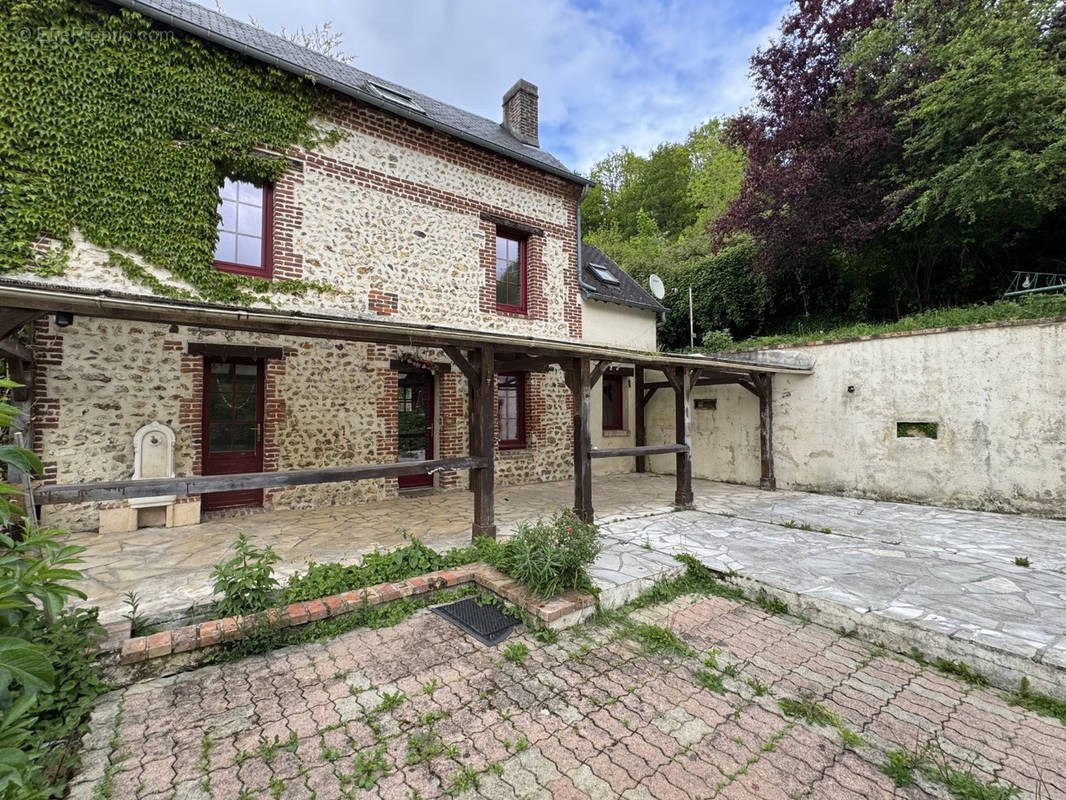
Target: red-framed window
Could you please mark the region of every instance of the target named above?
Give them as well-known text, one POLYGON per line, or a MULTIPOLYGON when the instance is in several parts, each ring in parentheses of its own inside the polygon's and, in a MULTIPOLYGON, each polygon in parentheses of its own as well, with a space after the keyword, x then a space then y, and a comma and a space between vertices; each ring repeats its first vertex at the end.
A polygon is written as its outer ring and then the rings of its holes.
POLYGON ((621 375, 605 375, 601 378, 602 382, 602 431, 619 431, 624 429, 624 409, 623 400, 624 380, 621 375))
POLYGON ((527 236, 503 229, 498 229, 496 237, 496 305, 498 310, 515 313, 525 313, 527 308, 527 236))
POLYGON ((272 202, 273 188, 269 183, 261 186, 227 177, 220 188, 218 206, 219 220, 214 259, 216 268, 223 271, 269 279, 272 274, 272 243, 273 225, 272 202))
POLYGON ((499 435, 499 448, 503 450, 524 448, 527 444, 526 435, 526 373, 508 373, 497 375, 497 419, 499 435))

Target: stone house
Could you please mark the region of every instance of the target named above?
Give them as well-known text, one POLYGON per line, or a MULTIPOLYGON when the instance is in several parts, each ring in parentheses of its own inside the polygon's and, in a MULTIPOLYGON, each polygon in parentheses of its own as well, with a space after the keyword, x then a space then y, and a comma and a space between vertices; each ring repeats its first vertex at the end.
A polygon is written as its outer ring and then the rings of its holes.
MULTIPOLYGON (((485 119, 291 44, 285 40, 182 0, 117 1, 162 27, 299 75, 312 75, 332 92, 330 106, 314 123, 340 136, 312 150, 286 151, 287 169, 274 183, 262 186, 227 177, 219 188, 216 269, 277 280, 297 279, 330 285, 334 291, 284 298, 281 312, 505 334, 540 343, 587 343, 654 353, 658 303, 601 252, 579 242, 579 205, 589 183, 538 146, 538 88, 521 79, 503 95, 501 122, 485 119)), ((45 483, 67 484, 135 478, 138 432, 154 424, 173 433, 172 455, 159 473, 182 476, 254 473, 455 458, 470 452, 470 386, 443 350, 422 345, 350 341, 60 312, 39 316, 31 323, 32 391, 27 399, 33 448, 45 457, 45 483)), ((191 525, 207 514, 257 509, 307 508, 387 498, 402 492, 465 488, 466 472, 442 469, 423 474, 163 498, 158 503, 123 500, 42 506, 44 522, 72 530, 122 531, 145 525, 191 525)), ((573 400, 559 365, 500 363, 495 379, 495 476, 501 485, 563 479, 573 476, 573 400)), ((106 249, 75 232, 67 267, 60 275, 19 274, 20 285, 116 297, 144 296, 145 288, 116 266, 106 249)), ((592 443, 634 444, 634 369, 608 368, 592 398, 592 443)), ((131 253, 123 254, 168 286, 192 293, 190 286, 131 253)), ((599 462, 604 470, 633 470, 633 457, 599 462)))

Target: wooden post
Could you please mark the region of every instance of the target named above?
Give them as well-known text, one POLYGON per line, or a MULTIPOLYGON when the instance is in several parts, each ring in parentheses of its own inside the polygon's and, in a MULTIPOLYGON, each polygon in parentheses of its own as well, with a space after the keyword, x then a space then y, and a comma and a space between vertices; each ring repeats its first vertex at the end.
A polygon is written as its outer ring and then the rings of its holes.
POLYGON ((488 465, 471 471, 471 481, 474 494, 474 516, 472 528, 472 538, 483 536, 496 539, 496 527, 494 513, 494 458, 495 442, 494 431, 495 415, 493 406, 495 382, 494 353, 493 345, 485 344, 476 354, 477 382, 471 381, 470 390, 470 416, 469 421, 470 455, 490 458, 488 465))
POLYGON ((772 491, 776 490, 776 480, 774 472, 773 439, 772 382, 772 373, 753 373, 752 376, 759 400, 760 414, 760 453, 761 467, 760 488, 765 490, 772 491))
POLYGON ((675 504, 679 506, 689 506, 693 504, 691 449, 692 440, 691 433, 691 393, 694 380, 698 375, 698 371, 677 367, 674 372, 675 403, 675 420, 676 442, 687 447, 686 451, 677 453, 675 457, 676 465, 676 477, 675 504))
MULTIPOLYGON (((634 445, 639 447, 647 445, 646 420, 644 396, 645 370, 643 366, 636 364, 634 379, 634 445)), ((637 456, 635 462, 635 470, 638 474, 647 472, 647 458, 643 456, 637 456)))
POLYGON ((573 417, 574 503, 574 513, 585 522, 593 522, 591 454, 590 407, 591 379, 589 359, 573 359, 567 371, 567 381, 573 397, 573 417))

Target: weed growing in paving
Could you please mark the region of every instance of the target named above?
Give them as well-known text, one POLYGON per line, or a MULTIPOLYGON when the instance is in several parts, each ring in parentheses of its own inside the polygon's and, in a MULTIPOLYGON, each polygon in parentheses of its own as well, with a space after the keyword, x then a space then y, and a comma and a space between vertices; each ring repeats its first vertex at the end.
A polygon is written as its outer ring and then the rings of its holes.
POLYGON ((1012 785, 984 782, 971 772, 963 772, 953 767, 945 761, 938 761, 926 750, 914 753, 899 749, 888 753, 888 761, 881 765, 881 770, 892 779, 897 786, 906 787, 914 784, 919 774, 929 781, 941 784, 955 800, 1009 800, 1020 793, 1020 789, 1012 785))
POLYGON ((1019 689, 1006 699, 1013 705, 1018 705, 1044 716, 1055 718, 1066 727, 1066 701, 1047 695, 1032 692, 1027 678, 1022 678, 1019 689))
POLYGON ((715 693, 724 694, 726 690, 722 680, 721 674, 713 672, 707 669, 699 669, 694 673, 697 683, 704 688, 715 693))
POLYGON ((758 697, 767 695, 770 691, 770 687, 756 678, 752 677, 747 677, 744 682, 752 689, 754 696, 758 697))
POLYGON ((639 643, 644 653, 671 654, 681 656, 690 656, 696 654, 693 649, 672 631, 657 625, 642 623, 634 626, 628 634, 639 643))
POLYGON ((805 697, 799 700, 787 698, 778 699, 778 704, 784 714, 789 717, 800 718, 813 725, 840 727, 842 723, 839 716, 829 711, 810 697, 805 697))
POLYGON ((342 777, 342 783, 351 782, 355 787, 366 790, 372 788, 379 778, 390 775, 389 767, 384 757, 387 747, 383 744, 372 750, 368 749, 356 754, 353 765, 354 769, 352 775, 342 777))
POLYGON ((1023 567, 1027 568, 1030 567, 1030 561, 1028 557, 1019 556, 1014 558, 1014 564, 1019 567, 1023 567))
POLYGON ((936 668, 942 672, 957 678, 974 686, 981 687, 988 687, 988 680, 985 676, 969 667, 968 665, 961 661, 954 661, 941 658, 937 658, 935 662, 936 668))
POLYGON ((435 677, 428 682, 422 686, 422 692, 426 695, 432 696, 432 695, 436 690, 439 686, 439 680, 435 677))
POLYGON ((528 656, 529 651, 527 645, 521 642, 512 642, 506 646, 503 653, 503 657, 507 660, 513 663, 520 664, 524 662, 528 656))
POLYGON ((382 694, 382 701, 375 710, 375 714, 386 713, 395 709, 402 705, 406 698, 405 693, 399 690, 393 693, 386 692, 382 694))
POLYGON ((786 614, 790 611, 788 605, 782 601, 769 595, 762 589, 760 589, 758 595, 754 598, 754 602, 764 611, 769 614, 786 614))
POLYGON ((558 641, 558 633, 554 630, 547 628, 538 628, 532 631, 533 638, 542 643, 547 644, 552 644, 558 641))
POLYGON ((468 790, 476 789, 480 786, 479 773, 472 766, 468 765, 453 775, 448 784, 445 791, 450 795, 457 795, 468 790))
POLYGON ((861 736, 850 728, 840 726, 839 731, 841 742, 847 747, 854 749, 862 746, 866 743, 861 736))

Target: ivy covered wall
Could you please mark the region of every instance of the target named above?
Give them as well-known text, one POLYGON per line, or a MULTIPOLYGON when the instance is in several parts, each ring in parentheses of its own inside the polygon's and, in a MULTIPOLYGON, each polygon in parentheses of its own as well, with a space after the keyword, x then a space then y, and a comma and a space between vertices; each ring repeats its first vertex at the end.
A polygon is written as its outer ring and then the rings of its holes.
MULTIPOLYGON (((218 185, 226 174, 259 183, 276 179, 286 167, 285 159, 264 154, 315 145, 322 135, 311 125, 312 116, 327 103, 326 93, 305 80, 171 31, 156 29, 143 16, 124 10, 112 13, 78 0, 0 0, 0 168, 0 273, 30 268, 43 273, 62 271, 73 230, 99 247, 130 252, 192 286, 203 300, 246 304, 271 292, 301 293, 312 286, 299 281, 268 281, 216 271, 213 265, 218 185), (62 244, 43 253, 34 244, 46 237, 62 244)), ((131 259, 115 253, 111 263, 159 295, 189 294, 165 284, 131 259)))

